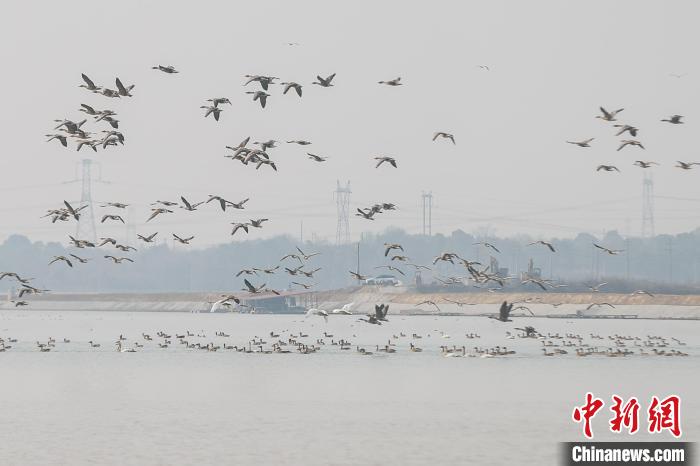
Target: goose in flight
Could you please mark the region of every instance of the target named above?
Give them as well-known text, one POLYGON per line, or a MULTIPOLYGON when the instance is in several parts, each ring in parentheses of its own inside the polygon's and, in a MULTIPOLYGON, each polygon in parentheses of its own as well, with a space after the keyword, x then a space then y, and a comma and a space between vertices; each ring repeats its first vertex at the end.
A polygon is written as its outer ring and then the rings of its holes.
POLYGON ((580 147, 585 147, 583 148, 591 147, 590 144, 595 138, 590 138, 580 141, 566 141, 567 143, 576 145, 580 147))
POLYGON ((260 145, 261 147, 261 151, 265 152, 268 149, 277 147, 276 144, 278 141, 272 139, 263 142, 259 142, 257 141, 252 144, 260 145))
POLYGON ((79 133, 81 128, 83 124, 85 124, 87 120, 85 119, 79 122, 74 122, 70 120, 65 119, 63 120, 54 120, 54 122, 60 123, 53 129, 58 130, 62 128, 68 133, 71 134, 79 133))
POLYGON ((621 125, 618 124, 613 127, 620 128, 618 132, 614 135, 616 136, 620 136, 625 132, 629 132, 629 133, 632 137, 636 137, 639 130, 635 127, 627 124, 621 125))
POLYGON ((124 209, 130 205, 116 202, 108 202, 103 204, 99 207, 107 208, 105 207, 112 207, 120 209, 124 209))
POLYGON ((226 104, 232 105, 231 101, 227 98, 223 97, 217 97, 215 98, 207 99, 208 102, 211 102, 214 107, 218 107, 219 105, 226 104))
POLYGON ((173 233, 172 235, 174 240, 178 241, 180 243, 185 245, 189 245, 191 240, 195 239, 194 238, 194 236, 191 236, 187 238, 183 238, 173 233))
POLYGON ((280 84, 284 86, 284 89, 283 94, 286 94, 290 89, 294 89, 300 98, 301 96, 302 98, 302 85, 299 84, 295 82, 284 82, 280 84))
POLYGON ((46 137, 50 138, 45 142, 49 142, 55 139, 59 141, 64 147, 67 147, 67 138, 65 135, 57 134, 47 134, 46 137))
POLYGON ((244 279, 244 283, 246 287, 242 290, 250 292, 252 294, 257 294, 264 290, 265 286, 265 284, 263 284, 258 287, 257 288, 250 283, 247 279, 244 279))
POLYGON ((368 279, 368 277, 352 271, 349 271, 349 272, 356 280, 360 281, 364 281, 368 279))
MULTIPOLYGON (((310 258, 321 254, 320 252, 316 252, 308 254, 306 254, 297 246, 296 248, 297 250, 303 258, 305 260, 309 260, 310 258)), ((300 256, 296 256, 297 258, 300 256)))
POLYGON ((595 117, 606 121, 617 121, 615 118, 617 114, 624 110, 623 108, 613 111, 608 111, 604 108, 601 105, 600 110, 602 114, 595 117))
POLYGON ((587 286, 588 289, 592 292, 598 292, 600 291, 599 288, 604 286, 607 285, 607 282, 605 282, 595 285, 587 286))
POLYGON ((473 245, 482 245, 487 248, 491 248, 493 250, 498 253, 501 251, 492 244, 487 242, 476 242, 478 243, 473 243, 473 245))
POLYGON ((403 262, 405 262, 409 260, 410 259, 408 256, 402 255, 394 255, 390 260, 392 261, 397 260, 403 262))
POLYGON ((52 260, 50 261, 48 265, 50 265, 56 262, 61 261, 65 262, 68 266, 72 268, 73 266, 72 262, 67 258, 64 256, 54 256, 52 260))
POLYGON ((328 315, 327 311, 319 309, 313 308, 311 308, 306 312, 305 317, 307 317, 313 315, 315 315, 323 317, 326 322, 328 321, 328 315))
POLYGON ((337 73, 334 73, 325 78, 325 79, 320 76, 317 75, 317 81, 312 82, 312 84, 320 85, 322 87, 331 87, 333 86, 332 81, 337 73))
POLYGON ((528 246, 532 245, 539 244, 543 245, 549 248, 551 252, 556 252, 555 249, 551 243, 541 240, 540 240, 528 244, 528 246))
POLYGON ((401 81, 401 77, 397 77, 397 78, 385 81, 380 81, 377 83, 393 87, 402 85, 401 81))
POLYGON ((303 140, 293 140, 289 141, 286 141, 287 143, 292 144, 296 144, 301 145, 303 146, 313 144, 309 141, 303 140))
POLYGON ((645 149, 641 142, 640 142, 636 140, 622 140, 620 145, 617 150, 618 151, 629 145, 630 146, 636 146, 642 148, 640 149, 645 149))
POLYGON ((64 204, 66 207, 69 214, 75 218, 75 220, 79 220, 79 215, 80 217, 79 211, 87 207, 87 205, 81 207, 77 209, 74 209, 71 205, 71 204, 64 200, 64 204))
POLYGON ((280 263, 288 258, 292 258, 296 259, 301 263, 303 264, 303 260, 302 259, 299 255, 295 254, 291 253, 293 254, 288 254, 284 256, 280 259, 280 263))
POLYGON ((377 156, 379 157, 374 157, 375 160, 379 160, 375 167, 376 168, 377 168, 381 165, 386 162, 391 165, 395 168, 397 168, 397 164, 395 159, 391 157, 385 156, 377 156))
POLYGON ((168 209, 162 208, 154 208, 153 207, 151 216, 145 221, 148 222, 153 219, 157 216, 161 214, 168 213, 173 213, 173 211, 168 209))
POLYGON ((615 171, 620 172, 620 171, 616 166, 610 165, 599 165, 596 170, 596 171, 600 171, 602 170, 608 172, 615 171))
POLYGON ((245 223, 242 223, 232 222, 233 227, 232 230, 231 235, 233 236, 240 229, 244 230, 247 234, 249 232, 248 228, 249 224, 245 223))
POLYGON ((526 284, 531 283, 536 285, 542 289, 543 291, 547 291, 547 289, 545 285, 546 282, 533 278, 528 278, 522 281, 521 280, 521 284, 526 284))
POLYGON ((389 252, 393 250, 399 250, 403 252, 404 251, 403 246, 397 243, 384 243, 385 249, 385 257, 387 257, 389 252))
POLYGON ((407 263, 406 265, 414 267, 417 270, 423 269, 426 270, 431 270, 431 268, 427 266, 423 265, 416 264, 412 263, 407 263))
POLYGON ((631 293, 632 294, 642 294, 646 295, 650 297, 654 297, 655 296, 651 293, 645 290, 643 290, 639 289, 641 290, 636 290, 631 293))
POLYGON ((317 268, 313 270, 306 272, 308 271, 301 270, 303 266, 297 268, 298 273, 300 273, 308 278, 313 278, 313 274, 321 270, 321 268, 317 268))
POLYGON ((257 277, 257 270, 253 268, 254 269, 242 269, 238 272, 237 272, 235 276, 238 277, 244 274, 247 275, 256 275, 257 277))
POLYGON ((127 257, 117 257, 110 255, 105 255, 104 258, 112 260, 114 264, 120 264, 124 261, 127 261, 132 263, 135 262, 131 259, 127 257))
POLYGON ((270 95, 263 91, 248 91, 245 93, 249 94, 253 94, 253 101, 259 100, 260 104, 262 108, 265 108, 266 104, 266 100, 270 95))
POLYGON ((690 170, 695 165, 699 165, 699 163, 693 162, 687 162, 677 161, 677 165, 674 167, 680 168, 684 170, 690 170))
POLYGON ((264 269, 266 268, 261 269, 257 268, 253 268, 254 271, 259 272, 257 271, 262 272, 266 274, 274 274, 276 270, 280 269, 280 265, 277 265, 277 266, 269 268, 264 269))
POLYGON ((683 117, 682 115, 673 115, 668 118, 669 119, 663 119, 659 121, 666 122, 673 124, 685 124, 683 123, 685 122, 681 121, 683 117))
POLYGON ((126 245, 116 244, 115 243, 115 248, 123 252, 136 251, 138 250, 134 247, 126 245))
POLYGON ((363 217, 364 219, 369 220, 374 220, 374 216, 375 212, 374 210, 365 211, 361 209, 358 208, 356 213, 355 216, 363 217))
POLYGON ((435 132, 432 141, 434 141, 439 137, 443 138, 444 139, 449 139, 454 143, 452 144, 456 144, 453 134, 448 133, 444 132, 435 132))
POLYGON ((250 226, 257 228, 262 228, 262 223, 270 220, 266 218, 261 218, 259 219, 251 219, 250 222, 250 226))
POLYGON ((130 95, 131 90, 136 86, 134 84, 125 87, 122 83, 118 77, 116 79, 116 84, 119 95, 126 97, 132 97, 131 93, 130 95))
POLYGON ((77 248, 82 248, 95 247, 95 244, 87 240, 76 239, 70 235, 69 234, 70 242, 77 248))
POLYGON ((293 281, 292 284, 299 286, 307 290, 313 287, 315 285, 311 284, 306 284, 298 282, 293 281))
POLYGON ((624 252, 624 250, 615 250, 604 247, 594 243, 593 246, 604 251, 610 255, 616 255, 622 252, 624 252))
POLYGON ((648 162, 638 160, 634 162, 633 165, 638 166, 642 168, 650 168, 652 164, 653 165, 660 165, 657 163, 652 161, 648 162))
POLYGON ((378 269, 385 268, 391 271, 394 271, 401 274, 405 276, 405 273, 399 269, 393 266, 389 265, 384 265, 380 266, 377 266, 373 268, 378 269))
POLYGON ((229 201, 228 201, 220 196, 216 195, 209 195, 209 199, 204 202, 208 204, 208 203, 215 200, 218 201, 222 211, 225 211, 227 206, 232 205, 234 204, 229 201))
POLYGON ((274 84, 274 80, 280 79, 272 76, 248 75, 244 75, 244 77, 249 78, 244 85, 245 86, 252 82, 259 82, 263 90, 267 91, 270 84, 274 84))
POLYGON ((509 304, 505 300, 501 305, 499 311, 499 316, 490 316, 490 318, 504 322, 508 322, 513 321, 509 317, 511 312, 513 308, 513 303, 509 304))
POLYGON ((228 205, 236 209, 240 209, 238 210, 244 209, 244 204, 250 199, 248 198, 245 199, 237 203, 229 202, 228 205))
POLYGON ((148 236, 144 236, 140 234, 137 234, 137 238, 147 243, 153 243, 154 241, 154 239, 158 233, 159 232, 157 232, 148 236))
POLYGON ((84 88, 93 92, 102 90, 101 89, 101 87, 95 85, 94 83, 86 74, 82 73, 81 76, 85 84, 82 84, 77 87, 79 87, 84 88))
POLYGON ((161 71, 167 74, 173 74, 180 73, 173 66, 167 65, 169 66, 158 65, 157 66, 153 66, 152 69, 161 71))
POLYGON ((101 223, 104 223, 106 220, 121 221, 121 223, 125 223, 122 217, 118 215, 104 215, 101 220, 101 223))
POLYGON ((204 201, 192 204, 183 196, 181 196, 181 200, 184 205, 180 207, 188 211, 192 211, 197 210, 198 206, 204 203, 204 201))
POLYGON ((611 304, 606 302, 601 302, 603 303, 593 303, 587 306, 586 310, 589 310, 593 308, 593 307, 597 307, 608 306, 612 308, 615 308, 615 306, 611 304))
POLYGON ((117 245, 117 241, 113 238, 109 237, 101 237, 100 240, 101 241, 97 246, 97 247, 101 247, 107 244, 117 245))
POLYGON ((337 314, 352 315, 351 308, 354 304, 354 302, 352 302, 344 305, 340 308, 333 309, 331 312, 333 314, 337 314))
POLYGON ((459 257, 456 253, 446 252, 440 255, 435 257, 433 260, 433 265, 435 265, 438 261, 442 261, 449 262, 453 264, 454 264, 454 259, 459 259, 459 257))
POLYGON ((307 151, 307 156, 308 154, 309 158, 317 162, 323 162, 327 160, 327 157, 325 157, 313 154, 314 153, 308 153, 307 151))
POLYGON ((422 306, 423 305, 429 305, 435 307, 438 312, 442 312, 441 311, 440 307, 433 301, 431 300, 425 300, 415 305, 418 307, 422 306))
POLYGON ((205 109, 206 109, 205 116, 205 118, 209 116, 211 114, 213 114, 215 120, 218 121, 221 113, 224 110, 216 106, 212 105, 213 106, 200 106, 200 108, 205 109))
POLYGON ((89 260, 90 259, 84 258, 82 258, 78 256, 73 254, 69 254, 69 256, 78 261, 78 262, 83 264, 88 262, 89 260))

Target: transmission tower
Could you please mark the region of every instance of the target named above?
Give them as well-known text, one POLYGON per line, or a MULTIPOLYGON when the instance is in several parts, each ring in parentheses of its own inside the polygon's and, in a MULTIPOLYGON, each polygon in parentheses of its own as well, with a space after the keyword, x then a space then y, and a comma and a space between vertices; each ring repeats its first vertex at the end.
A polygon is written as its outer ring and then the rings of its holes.
POLYGON ((96 239, 96 231, 94 213, 91 190, 92 183, 91 176, 92 160, 88 159, 82 159, 81 193, 80 206, 88 205, 80 213, 76 231, 76 238, 88 240, 94 242, 96 239))
POLYGON ((641 231, 642 237, 646 238, 655 236, 654 217, 654 205, 653 182, 652 176, 645 173, 643 178, 642 201, 642 227, 641 231))
POLYGON ((432 192, 427 193, 423 192, 422 194, 423 208, 423 235, 432 236, 432 201, 433 197, 432 192), (426 213, 427 215, 427 223, 426 220, 426 213))
POLYGON ((349 243, 350 239, 349 219, 350 199, 351 190, 350 187, 350 182, 348 181, 345 187, 342 187, 338 179, 337 184, 337 189, 335 192, 337 207, 337 221, 336 244, 345 244, 349 243))

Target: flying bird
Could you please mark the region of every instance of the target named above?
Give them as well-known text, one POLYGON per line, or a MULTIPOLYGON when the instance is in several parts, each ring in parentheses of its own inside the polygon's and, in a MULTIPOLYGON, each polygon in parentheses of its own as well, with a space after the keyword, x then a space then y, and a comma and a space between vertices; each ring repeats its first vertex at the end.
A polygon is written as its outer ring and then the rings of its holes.
POLYGON ((599 107, 602 114, 595 117, 606 121, 611 121, 609 122, 616 121, 616 119, 615 118, 617 114, 624 110, 623 108, 613 111, 608 112, 605 108, 601 107, 599 107))
POLYGON ((379 160, 375 167, 376 168, 377 168, 385 162, 391 165, 395 168, 397 168, 397 164, 395 159, 391 157, 385 156, 377 156, 379 157, 374 157, 375 160, 379 160))
POLYGON ((312 82, 312 84, 320 85, 322 87, 331 87, 333 86, 332 81, 337 73, 334 73, 325 78, 321 78, 323 77, 317 75, 317 81, 312 82))
POLYGON ((549 248, 551 252, 556 252, 555 249, 551 243, 541 240, 527 244, 530 245, 540 244, 545 246, 549 248))
POLYGON ((397 77, 397 78, 391 80, 383 81, 379 81, 378 83, 393 87, 402 85, 401 81, 401 77, 397 77))
POLYGON ((590 144, 595 138, 591 138, 580 141, 566 141, 567 143, 576 145, 580 147, 591 147, 590 144))
POLYGON ((444 139, 449 139, 454 143, 452 144, 456 144, 453 134, 448 133, 444 132, 436 132, 431 140, 435 141, 438 137, 440 137, 444 139))
POLYGON ((158 70, 163 72, 167 74, 171 74, 180 73, 174 67, 169 65, 170 66, 156 65, 158 66, 153 66, 152 69, 158 70))
POLYGON ((174 240, 175 240, 182 244, 189 245, 191 240, 193 240, 195 236, 191 236, 187 238, 182 238, 177 235, 173 233, 172 235, 174 240))
POLYGON ((669 119, 663 119, 659 121, 666 122, 673 124, 685 124, 683 123, 685 122, 681 121, 683 117, 682 115, 673 115, 668 118, 669 119))
POLYGON ((607 172, 614 171, 620 172, 620 170, 616 167, 612 165, 599 165, 596 170, 596 171, 600 171, 602 170, 607 172))
POLYGON ((595 243, 593 245, 597 248, 602 250, 611 255, 616 255, 622 252, 624 252, 624 250, 617 250, 609 249, 605 247, 599 245, 595 243))
POLYGON ((645 149, 641 142, 640 142, 636 140, 622 140, 620 145, 617 150, 618 152, 622 149, 627 146, 634 146, 638 147, 642 149, 645 149))

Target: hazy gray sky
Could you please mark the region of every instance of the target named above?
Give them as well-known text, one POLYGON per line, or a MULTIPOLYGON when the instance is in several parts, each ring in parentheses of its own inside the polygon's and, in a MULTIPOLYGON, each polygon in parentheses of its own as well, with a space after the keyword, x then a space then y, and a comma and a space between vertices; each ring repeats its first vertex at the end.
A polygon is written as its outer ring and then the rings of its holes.
MULTIPOLYGON (((676 233, 698 226, 700 169, 685 172, 673 167, 676 160, 700 161, 693 139, 699 122, 697 1, 616 1, 346 2, 299 1, 235 2, 122 1, 115 3, 76 1, 35 4, 15 1, 5 6, 0 25, 2 159, 0 239, 18 232, 35 239, 65 241, 75 224, 56 224, 38 218, 45 210, 80 197, 80 184, 61 184, 74 178, 76 162, 87 155, 101 162, 104 184, 94 185, 94 200, 134 203, 129 219, 138 233, 197 235, 197 246, 230 241, 228 222, 263 216, 272 220, 247 238, 298 232, 303 218, 305 234, 333 240, 336 227, 336 207, 333 195, 337 179, 352 181, 352 210, 383 201, 396 203, 401 210, 380 215, 374 223, 351 217, 351 234, 397 226, 417 233, 421 227, 421 190, 434 193, 433 231, 447 233, 458 228, 470 231, 489 225, 499 234, 527 233, 544 237, 610 230, 640 234, 642 169, 632 166, 634 159, 655 160, 656 232, 676 233), (94 154, 44 142, 56 118, 81 119, 80 103, 117 110, 127 145, 94 154), (271 151, 280 171, 258 170, 224 158, 226 145, 234 145, 250 134, 253 140, 309 139, 313 146, 282 145, 271 151), (157 199, 177 200, 181 194, 195 201, 215 193, 235 201, 250 196, 247 210, 222 214, 213 204, 195 213, 180 212, 144 225, 150 203, 157 199), (305 84, 302 100, 274 85, 264 110, 246 94, 244 74, 266 74, 305 84), (594 118, 600 106, 625 109, 619 120, 638 126, 646 151, 631 147, 618 152, 612 125, 594 118), (114 87, 114 77, 136 85, 133 98, 110 99, 79 88, 81 71, 101 85, 114 87), (199 106, 215 95, 231 98, 219 122, 204 118, 199 106), (400 168, 374 167, 374 155, 395 156, 400 168), (332 89, 310 85, 316 75, 337 74, 332 89), (436 130, 453 132, 458 144, 430 140, 436 130), (658 120, 676 112, 687 117, 686 125, 668 125, 658 120), (169 75, 149 69, 156 64, 173 64, 181 74, 169 75), (563 142, 595 137, 592 149, 582 149, 563 142), (595 173, 598 163, 616 164, 623 173, 595 173), (390 88, 376 82, 401 76, 405 86, 390 88), (305 150, 330 157, 321 165, 306 158, 305 150)), ((98 235, 124 235, 124 227, 98 226, 98 235)))

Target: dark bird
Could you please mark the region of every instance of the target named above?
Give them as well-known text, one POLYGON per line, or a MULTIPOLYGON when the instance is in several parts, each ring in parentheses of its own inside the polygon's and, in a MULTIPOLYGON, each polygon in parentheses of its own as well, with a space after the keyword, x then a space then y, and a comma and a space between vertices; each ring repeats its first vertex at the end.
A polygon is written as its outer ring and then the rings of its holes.
POLYGON ((402 85, 401 81, 401 77, 397 77, 397 78, 391 80, 385 81, 379 81, 378 83, 393 87, 402 85))
POLYGON ((527 244, 530 245, 540 244, 545 246, 549 248, 551 252, 556 252, 555 249, 551 243, 541 240, 527 244))
POLYGON ((667 119, 663 119, 660 121, 665 122, 667 122, 673 124, 685 124, 683 123, 685 122, 681 121, 683 117, 682 115, 673 115, 667 119))
POLYGON ((580 141, 566 141, 567 143, 579 146, 579 147, 583 147, 588 148, 586 147, 591 147, 590 144, 595 138, 590 138, 580 141))
POLYGON ((68 266, 72 268, 73 267, 72 263, 69 259, 64 256, 54 256, 52 260, 49 262, 49 266, 50 265, 58 261, 62 261, 66 263, 68 266))
POLYGON ((172 235, 174 240, 178 241, 180 243, 185 245, 189 245, 191 240, 195 239, 194 238, 194 236, 191 236, 187 238, 183 238, 173 233, 172 235))
POLYGON ((121 223, 125 223, 122 217, 118 215, 104 215, 101 220, 101 223, 103 223, 107 220, 120 221, 121 223))
POLYGON ((622 149, 627 146, 636 146, 642 148, 640 149, 645 149, 641 142, 640 142, 636 140, 623 140, 617 150, 618 152, 622 149))
POLYGON ((376 168, 377 168, 385 162, 391 165, 395 168, 397 168, 397 164, 395 159, 391 157, 385 156, 377 156, 379 157, 374 157, 375 160, 379 160, 375 167, 376 168))
POLYGON ((312 84, 320 85, 322 87, 331 87, 333 86, 332 81, 337 73, 334 73, 325 78, 321 78, 323 77, 317 75, 317 81, 312 82, 312 84))
POLYGON ((172 66, 168 66, 158 65, 151 68, 157 70, 158 70, 163 72, 167 74, 171 74, 180 73, 172 66))
POLYGON ((600 171, 602 170, 607 172, 614 171, 620 172, 620 170, 616 167, 612 165, 599 165, 596 170, 596 171, 600 171))
POLYGON ((611 255, 616 255, 622 252, 624 252, 624 250, 615 250, 604 247, 594 243, 593 245, 597 248, 602 250, 611 255))
POLYGON ((504 322, 508 322, 513 321, 509 317, 511 312, 513 308, 513 303, 509 304, 505 300, 501 305, 499 311, 499 316, 490 316, 490 318, 504 322))

